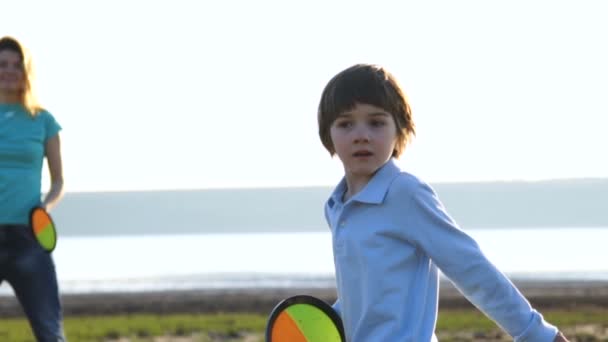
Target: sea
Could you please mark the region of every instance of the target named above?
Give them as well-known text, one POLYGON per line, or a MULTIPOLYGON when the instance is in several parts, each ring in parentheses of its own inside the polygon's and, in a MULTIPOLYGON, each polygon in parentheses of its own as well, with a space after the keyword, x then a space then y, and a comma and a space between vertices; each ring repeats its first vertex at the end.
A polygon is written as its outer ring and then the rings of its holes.
MULTIPOLYGON (((333 288, 335 280, 330 234, 322 214, 322 204, 332 189, 318 188, 187 190, 98 193, 68 193, 60 206, 53 213, 59 236, 57 248, 52 252, 62 293, 140 292, 144 291, 278 288, 333 288)), ((477 241, 488 258, 501 270, 513 279, 542 280, 608 281, 608 180, 510 183, 439 184, 435 187, 450 213, 465 231, 477 241)), ((0 287, 0 296, 12 295, 12 289, 5 282, 0 287)))

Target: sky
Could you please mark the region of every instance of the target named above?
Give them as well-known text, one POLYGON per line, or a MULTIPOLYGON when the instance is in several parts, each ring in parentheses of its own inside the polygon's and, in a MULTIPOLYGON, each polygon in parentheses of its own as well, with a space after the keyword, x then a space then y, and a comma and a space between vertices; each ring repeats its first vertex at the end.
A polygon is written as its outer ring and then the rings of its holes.
POLYGON ((384 66, 400 80, 413 106, 417 136, 398 162, 403 168, 430 182, 443 182, 608 177, 607 147, 608 87, 608 2, 602 1, 298 1, 125 1, 43 1, 21 0, 4 3, 0 34, 16 37, 31 51, 36 71, 38 96, 63 127, 61 134, 66 191, 103 191, 335 185, 343 174, 338 158, 331 158, 318 139, 316 113, 320 94, 328 79, 354 63, 376 63, 384 66))

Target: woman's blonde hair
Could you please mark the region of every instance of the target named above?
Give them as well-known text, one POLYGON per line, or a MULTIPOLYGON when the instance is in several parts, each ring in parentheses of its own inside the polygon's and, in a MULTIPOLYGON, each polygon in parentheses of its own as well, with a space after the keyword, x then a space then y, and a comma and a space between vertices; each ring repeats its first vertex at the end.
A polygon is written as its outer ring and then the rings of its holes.
POLYGON ((6 36, 0 39, 0 51, 7 50, 17 53, 21 58, 22 68, 24 75, 24 79, 23 90, 19 99, 21 103, 29 113, 33 116, 37 115, 42 109, 34 91, 34 72, 30 54, 17 40, 11 37, 6 36))

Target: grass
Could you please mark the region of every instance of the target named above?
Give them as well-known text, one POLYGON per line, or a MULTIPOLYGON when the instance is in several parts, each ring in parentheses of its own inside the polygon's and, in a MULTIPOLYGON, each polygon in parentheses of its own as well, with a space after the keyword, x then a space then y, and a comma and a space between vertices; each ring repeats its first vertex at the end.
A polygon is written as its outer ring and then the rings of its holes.
MULTIPOLYGON (((484 331, 488 330, 492 330, 496 328, 496 324, 481 313, 480 311, 463 309, 459 310, 441 310, 437 325, 437 330, 444 330, 448 331, 459 330, 466 330, 471 329, 484 331)), ((589 324, 603 324, 608 326, 608 309, 590 308, 585 308, 577 311, 567 310, 543 310, 542 314, 547 321, 559 327, 589 324)))
MULTIPOLYGON (((267 316, 256 314, 220 314, 176 315, 132 315, 67 317, 64 322, 66 334, 70 342, 91 341, 166 341, 178 340, 182 336, 184 341, 262 341, 267 316)), ((460 309, 462 310, 440 310, 437 331, 441 341, 488 341, 501 340, 504 336, 492 321, 476 310, 460 309)), ((576 329, 577 326, 595 326, 608 331, 608 309, 580 309, 576 311, 556 310, 543 311, 545 318, 550 322, 571 333, 569 337, 577 341, 608 341, 584 329, 576 329)), ((2 319, 0 326, 0 340, 17 342, 34 341, 26 319, 2 319)))
MULTIPOLYGON (((65 334, 70 342, 85 341, 98 341, 117 340, 122 337, 140 341, 146 341, 158 336, 189 336, 198 334, 222 337, 240 336, 242 332, 263 332, 267 316, 248 314, 220 314, 198 315, 126 315, 67 317, 64 321, 65 334)), ((0 325, 0 341, 20 342, 34 341, 28 323, 25 319, 3 319, 0 325)))
MULTIPOLYGON (((498 328, 496 324, 477 310, 441 310, 439 317, 436 331, 441 342, 470 341, 513 341, 508 335, 498 328)), ((598 342, 602 341, 608 342, 608 308, 580 308, 575 311, 571 310, 543 310, 543 315, 546 320, 563 331, 570 341, 598 342)))

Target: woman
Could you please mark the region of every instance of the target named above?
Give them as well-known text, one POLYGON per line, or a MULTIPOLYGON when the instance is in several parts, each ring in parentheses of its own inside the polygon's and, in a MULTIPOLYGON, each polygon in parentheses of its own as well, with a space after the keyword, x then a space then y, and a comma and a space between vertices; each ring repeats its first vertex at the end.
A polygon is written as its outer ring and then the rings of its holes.
POLYGON ((41 108, 36 101, 32 87, 32 73, 31 64, 24 49, 18 41, 10 37, 2 37, 0 41, 0 283, 6 280, 12 287, 28 318, 37 341, 65 341, 62 325, 62 312, 54 263, 50 255, 42 249, 35 239, 29 227, 29 214, 32 208, 39 206, 49 210, 55 206, 62 196, 63 188, 62 162, 61 158, 59 132, 61 128, 50 113, 41 108), (52 185, 45 198, 41 201, 41 178, 43 161, 46 157, 52 185))

